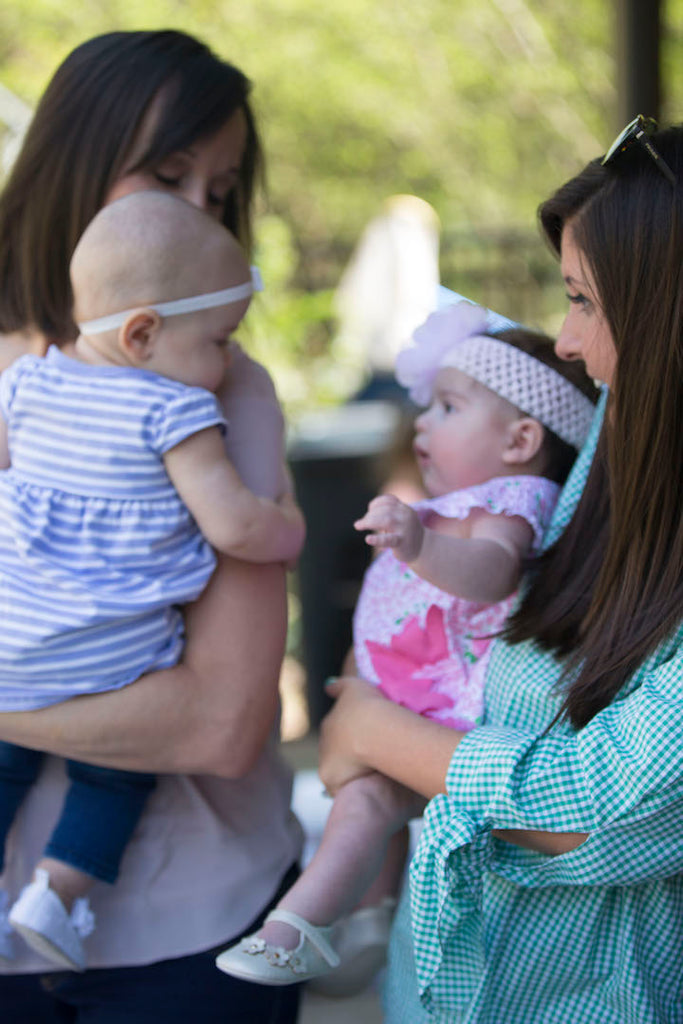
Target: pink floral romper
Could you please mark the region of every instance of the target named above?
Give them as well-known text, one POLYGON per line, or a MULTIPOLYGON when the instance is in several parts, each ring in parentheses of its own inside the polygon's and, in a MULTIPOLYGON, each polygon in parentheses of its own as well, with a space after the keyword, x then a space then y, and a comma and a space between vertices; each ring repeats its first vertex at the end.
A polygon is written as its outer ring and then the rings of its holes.
MULTIPOLYGON (((454 597, 423 580, 388 550, 381 553, 366 572, 354 617, 354 650, 359 676, 376 685, 392 700, 416 712, 461 730, 468 730, 483 720, 484 684, 490 646, 513 605, 515 594, 496 604, 481 604, 454 597)), ((477 507, 494 514, 524 517, 535 531, 531 554, 538 552, 560 490, 559 485, 539 476, 496 477, 480 485, 416 503, 415 508, 424 520, 432 510, 442 517, 464 519, 477 507)))

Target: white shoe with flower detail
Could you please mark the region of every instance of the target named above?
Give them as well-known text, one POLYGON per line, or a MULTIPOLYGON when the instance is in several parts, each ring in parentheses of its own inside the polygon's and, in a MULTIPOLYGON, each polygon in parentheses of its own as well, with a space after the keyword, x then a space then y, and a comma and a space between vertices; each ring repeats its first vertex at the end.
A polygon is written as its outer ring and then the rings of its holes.
POLYGON ((268 944, 256 934, 244 938, 238 943, 222 952, 216 959, 216 966, 223 972, 235 977, 264 985, 277 986, 299 983, 328 973, 339 965, 339 958, 329 941, 330 928, 315 927, 298 915, 284 910, 273 910, 265 921, 278 921, 286 923, 299 931, 301 938, 296 948, 289 950, 268 944))

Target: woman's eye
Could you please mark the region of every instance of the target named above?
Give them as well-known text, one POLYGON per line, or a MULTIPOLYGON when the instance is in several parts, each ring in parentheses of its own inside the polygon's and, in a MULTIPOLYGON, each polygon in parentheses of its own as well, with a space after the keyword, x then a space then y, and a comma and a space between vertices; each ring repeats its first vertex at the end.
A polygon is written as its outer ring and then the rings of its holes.
POLYGON ((166 187, 173 188, 178 187, 180 183, 180 177, 166 174, 156 171, 155 176, 158 182, 166 187))
POLYGON ((587 308, 590 303, 589 299, 581 293, 572 294, 570 293, 566 293, 566 297, 570 303, 579 306, 583 308, 587 308))

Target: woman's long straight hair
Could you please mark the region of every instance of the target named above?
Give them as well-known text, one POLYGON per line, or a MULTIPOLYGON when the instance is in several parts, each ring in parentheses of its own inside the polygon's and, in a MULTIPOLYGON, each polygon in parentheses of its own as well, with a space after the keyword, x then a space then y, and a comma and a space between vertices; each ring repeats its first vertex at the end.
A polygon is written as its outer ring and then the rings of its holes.
POLYGON ((512 643, 532 638, 565 659, 563 714, 579 728, 613 700, 636 669, 683 619, 683 523, 681 494, 683 487, 683 125, 658 132, 652 139, 678 178, 673 187, 646 153, 636 145, 605 167, 595 160, 540 207, 540 220, 547 239, 559 255, 563 229, 570 221, 574 239, 593 278, 617 353, 616 371, 596 456, 583 494, 568 528, 537 563, 528 591, 505 633, 512 643))
POLYGON ((59 341, 76 336, 71 316, 70 258, 81 233, 102 205, 113 183, 127 170, 148 170, 169 155, 218 130, 239 109, 247 121, 247 143, 238 181, 228 198, 223 222, 249 250, 251 241, 251 214, 255 182, 262 170, 261 150, 248 99, 251 84, 241 71, 216 57, 204 44, 180 31, 163 30, 107 33, 78 46, 56 71, 38 106, 15 165, 0 198, 0 332, 34 328, 59 341), (136 156, 135 167, 128 166, 151 102, 158 101, 152 133, 145 151, 136 156))

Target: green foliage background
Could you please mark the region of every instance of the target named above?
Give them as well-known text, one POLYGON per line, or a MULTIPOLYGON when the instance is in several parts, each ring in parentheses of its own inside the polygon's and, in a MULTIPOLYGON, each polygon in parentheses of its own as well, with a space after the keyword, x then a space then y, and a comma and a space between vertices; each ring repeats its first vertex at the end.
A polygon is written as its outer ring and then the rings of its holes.
MULTIPOLYGON (((554 327, 562 301, 545 287, 554 272, 533 227, 538 200, 604 148, 616 131, 615 7, 609 0, 426 0, 344 0, 344 4, 314 5, 306 0, 80 0, 69 6, 58 0, 5 0, 0 11, 0 82, 30 104, 36 100, 57 64, 74 45, 94 34, 118 28, 177 27, 196 34, 250 75, 268 159, 268 196, 259 223, 259 259, 269 288, 250 312, 250 344, 273 369, 289 409, 342 398, 354 376, 335 371, 345 357, 334 344, 333 288, 362 229, 391 193, 415 193, 433 205, 442 225, 442 279, 482 301, 505 303, 500 311, 554 327), (510 278, 504 290, 495 282, 502 276, 510 278)), ((683 120, 683 0, 664 2, 663 120, 683 120)))

